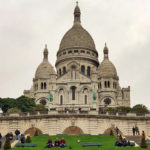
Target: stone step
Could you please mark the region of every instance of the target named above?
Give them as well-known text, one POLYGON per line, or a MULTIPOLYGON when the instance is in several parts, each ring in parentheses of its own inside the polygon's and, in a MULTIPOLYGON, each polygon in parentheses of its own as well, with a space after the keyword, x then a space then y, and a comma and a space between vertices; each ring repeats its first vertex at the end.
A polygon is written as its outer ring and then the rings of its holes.
MULTIPOLYGON (((129 141, 133 141, 139 145, 141 144, 141 141, 142 137, 140 136, 126 136, 126 137, 129 141)), ((146 141, 148 147, 150 147, 150 140, 148 138, 146 141)))

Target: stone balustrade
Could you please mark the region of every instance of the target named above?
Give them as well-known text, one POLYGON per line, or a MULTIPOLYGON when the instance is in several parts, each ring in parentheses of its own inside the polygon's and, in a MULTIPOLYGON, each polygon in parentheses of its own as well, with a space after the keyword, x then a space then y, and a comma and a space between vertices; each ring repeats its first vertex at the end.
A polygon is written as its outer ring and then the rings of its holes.
POLYGON ((61 111, 55 110, 50 110, 52 111, 45 112, 41 112, 39 111, 35 112, 19 113, 14 113, 10 114, 4 113, 0 114, 0 118, 3 117, 3 118, 6 117, 24 117, 37 116, 41 116, 41 118, 44 114, 44 116, 46 115, 50 116, 51 115, 80 115, 78 116, 83 115, 90 115, 101 116, 120 117, 124 117, 128 118, 133 117, 139 117, 137 118, 145 117, 149 118, 150 117, 150 113, 146 114, 142 114, 130 113, 119 113, 109 112, 99 113, 99 112, 95 110, 91 110, 89 111, 87 110, 83 111, 77 110, 73 111, 69 111, 59 110, 61 111))

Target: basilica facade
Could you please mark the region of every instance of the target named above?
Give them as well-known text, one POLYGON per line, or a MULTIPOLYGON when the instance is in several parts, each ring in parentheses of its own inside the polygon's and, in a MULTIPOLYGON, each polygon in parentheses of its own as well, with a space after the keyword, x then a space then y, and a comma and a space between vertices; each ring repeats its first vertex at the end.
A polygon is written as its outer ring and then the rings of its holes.
POLYGON ((36 71, 32 86, 30 90, 24 90, 24 95, 28 97, 34 98, 37 104, 42 104, 49 108, 57 110, 72 109, 89 110, 93 109, 98 110, 101 108, 106 107, 130 106, 130 87, 125 88, 121 88, 119 84, 119 78, 114 64, 110 61, 109 56, 109 51, 106 43, 103 50, 104 56, 103 61, 99 63, 98 56, 98 51, 96 50, 94 41, 89 33, 82 27, 80 19, 81 13, 80 9, 77 4, 74 10, 74 23, 71 29, 66 32, 61 41, 57 55, 57 59, 55 64, 56 70, 53 67, 48 60, 48 49, 46 45, 43 54, 43 61, 38 67, 36 71), (50 102, 50 96, 52 96, 52 100, 50 102))

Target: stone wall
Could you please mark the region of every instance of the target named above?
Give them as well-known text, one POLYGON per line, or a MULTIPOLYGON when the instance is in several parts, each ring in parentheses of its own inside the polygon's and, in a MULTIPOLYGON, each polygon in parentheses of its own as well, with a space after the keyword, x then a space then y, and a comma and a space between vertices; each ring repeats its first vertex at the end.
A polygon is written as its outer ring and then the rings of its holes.
POLYGON ((104 133, 107 129, 113 127, 117 126, 124 135, 132 135, 132 127, 136 125, 139 127, 140 133, 143 129, 145 131, 146 135, 150 135, 150 119, 149 115, 142 116, 138 116, 138 117, 131 114, 124 116, 114 115, 116 116, 108 115, 102 115, 72 114, 73 115, 67 114, 57 114, 52 115, 48 114, 39 115, 31 116, 30 115, 26 116, 4 116, 0 117, 0 132, 4 135, 8 132, 14 132, 15 129, 20 129, 21 133, 25 133, 28 129, 32 128, 36 128, 40 130, 43 133, 51 135, 66 133, 67 130, 71 135, 71 130, 76 129, 74 128, 78 129, 79 133, 90 134, 95 135, 104 133), (75 127, 73 128, 68 128, 70 127, 75 127))

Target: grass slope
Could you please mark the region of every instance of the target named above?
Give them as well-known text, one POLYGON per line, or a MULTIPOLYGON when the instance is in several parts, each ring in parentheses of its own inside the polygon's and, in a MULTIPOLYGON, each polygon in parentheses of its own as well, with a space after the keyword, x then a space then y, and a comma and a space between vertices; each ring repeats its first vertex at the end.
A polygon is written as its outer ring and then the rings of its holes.
MULTIPOLYGON (((114 136, 104 135, 87 135, 73 136, 69 136, 65 135, 65 136, 60 135, 58 136, 42 136, 32 137, 32 143, 38 143, 38 146, 34 148, 28 148, 30 147, 24 148, 13 148, 13 150, 45 150, 48 148, 44 148, 48 139, 51 138, 54 144, 54 142, 56 137, 58 137, 60 140, 63 136, 64 137, 67 143, 67 147, 63 149, 66 150, 70 150, 69 147, 70 145, 72 148, 72 150, 142 150, 141 148, 137 147, 115 147, 114 145, 116 138, 114 136), (83 142, 98 142, 102 143, 102 146, 98 147, 99 146, 86 147, 82 147, 81 144, 83 142), (82 141, 79 143, 76 141, 78 140, 82 141)), ((52 150, 62 150, 62 148, 57 148, 53 147, 52 150)))

